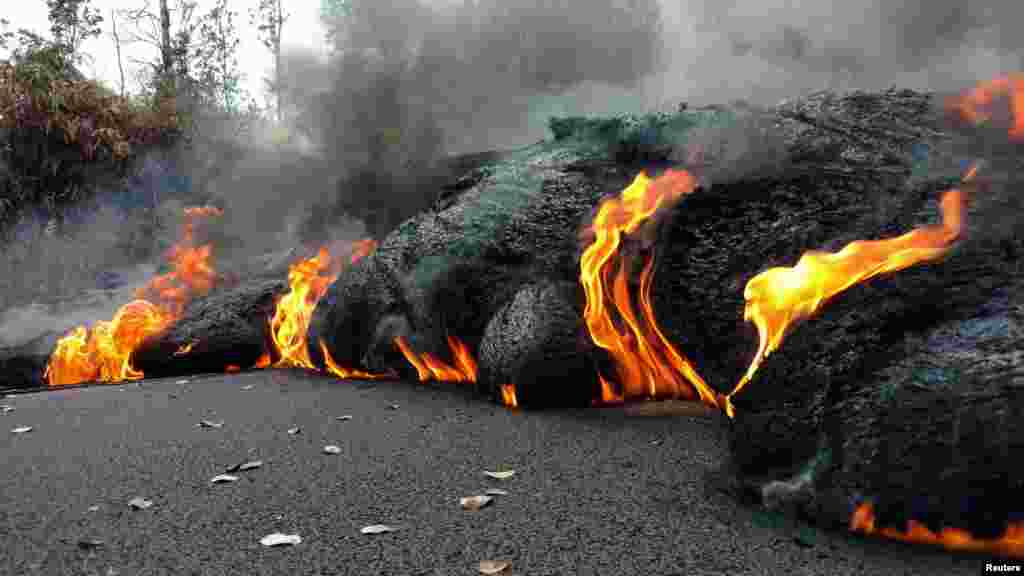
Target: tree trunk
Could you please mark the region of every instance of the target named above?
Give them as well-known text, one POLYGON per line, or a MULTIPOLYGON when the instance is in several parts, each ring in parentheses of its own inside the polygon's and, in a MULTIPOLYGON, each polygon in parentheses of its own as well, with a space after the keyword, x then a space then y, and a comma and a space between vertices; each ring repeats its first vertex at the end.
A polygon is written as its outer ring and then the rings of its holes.
POLYGON ((159 0, 161 37, 161 55, 162 63, 161 78, 163 82, 163 90, 171 89, 172 93, 177 93, 177 86, 173 84, 175 76, 173 66, 173 49, 171 41, 171 31, 170 14, 168 6, 168 0, 159 0))

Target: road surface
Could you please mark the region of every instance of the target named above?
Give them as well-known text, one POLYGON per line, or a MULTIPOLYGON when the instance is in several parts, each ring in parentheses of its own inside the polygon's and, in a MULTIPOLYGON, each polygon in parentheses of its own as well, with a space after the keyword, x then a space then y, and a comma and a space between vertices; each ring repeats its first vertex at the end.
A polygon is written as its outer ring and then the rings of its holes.
POLYGON ((472 575, 482 560, 509 560, 508 575, 749 575, 979 574, 984 560, 920 547, 797 528, 743 507, 722 491, 718 471, 727 454, 720 420, 704 415, 640 417, 615 410, 516 412, 492 405, 453 384, 346 382, 294 371, 263 371, 17 394, 0 401, 15 409, 0 415, 3 473, 0 482, 0 570, 3 574, 174 575, 472 575), (509 492, 480 511, 463 511, 457 500, 495 488, 509 492), (261 459, 262 468, 236 473, 238 482, 214 485, 209 481, 232 465, 261 459), (293 547, 266 548, 259 539, 274 532, 299 535, 303 542, 293 547), (392 534, 364 535, 359 529, 376 523, 394 526, 392 534), (487 478, 483 471, 515 470, 515 476, 502 480, 487 478), (138 496, 152 501, 150 509, 132 510, 127 503, 138 496), (223 427, 196 427, 202 421, 223 422, 223 427), (327 444, 339 446, 340 454, 322 453, 327 444), (11 433, 20 426, 32 426, 30 433, 11 433))

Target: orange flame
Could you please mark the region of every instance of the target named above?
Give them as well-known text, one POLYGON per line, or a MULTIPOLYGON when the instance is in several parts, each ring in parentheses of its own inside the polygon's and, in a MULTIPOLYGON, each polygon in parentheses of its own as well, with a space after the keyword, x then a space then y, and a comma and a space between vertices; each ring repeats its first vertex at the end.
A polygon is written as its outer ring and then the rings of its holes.
POLYGON ((350 379, 354 378, 365 379, 375 379, 382 378, 383 375, 372 374, 358 370, 344 368, 338 365, 328 350, 326 345, 323 340, 319 340, 319 346, 322 352, 328 373, 332 374, 342 379, 350 379))
POLYGON ((600 399, 599 404, 604 405, 621 404, 624 400, 623 396, 614 390, 610 382, 608 382, 603 376, 598 375, 600 386, 600 399))
POLYGON ((450 366, 434 356, 426 352, 418 355, 413 351, 404 337, 396 335, 394 342, 408 362, 415 368, 421 382, 432 380, 458 382, 476 382, 477 376, 477 365, 465 345, 454 337, 448 336, 448 343, 457 367, 450 366))
POLYGON ((518 402, 516 392, 515 384, 504 384, 500 387, 503 405, 510 408, 518 408, 518 402))
MULTIPOLYGON (((836 253, 813 251, 805 253, 794 267, 777 267, 763 271, 748 282, 744 294, 746 301, 744 319, 755 323, 759 336, 759 348, 747 371, 726 399, 725 411, 729 417, 734 417, 734 409, 730 399, 747 384, 765 359, 780 346, 784 338, 796 325, 812 316, 830 299, 850 287, 879 275, 897 271, 925 262, 937 260, 945 255, 962 233, 964 225, 965 195, 960 189, 946 191, 941 200, 942 225, 921 227, 893 239, 852 242, 836 253)), ((975 163, 962 179, 967 182, 975 177, 978 167, 975 163)))
POLYGON ((271 363, 271 359, 269 353, 265 353, 260 356, 254 366, 256 368, 262 369, 265 368, 270 367, 271 363))
MULTIPOLYGON (((205 294, 214 287, 216 275, 210 260, 212 247, 208 245, 194 247, 194 232, 197 219, 223 214, 219 209, 211 207, 185 208, 185 223, 181 241, 170 249, 166 256, 172 268, 171 272, 156 277, 136 293, 137 299, 121 307, 111 321, 97 322, 90 331, 84 325, 76 328, 58 341, 49 359, 44 376, 49 385, 56 386, 92 381, 112 382, 140 379, 145 375, 130 365, 131 353, 147 338, 163 331, 179 316, 188 302, 194 297, 205 294)), ((187 353, 192 343, 178 350, 179 355, 187 353)))
POLYGON ((877 528, 872 503, 862 503, 850 518, 850 530, 870 535, 876 534, 889 538, 906 542, 938 545, 950 550, 991 553, 1016 557, 1024 557, 1024 523, 1010 523, 1001 537, 995 539, 975 539, 968 531, 955 528, 944 528, 938 533, 933 532, 926 526, 914 520, 909 520, 906 529, 902 531, 891 528, 877 528))
MULTIPOLYGON (((642 172, 618 197, 602 201, 592 225, 585 231, 594 238, 582 255, 580 279, 586 294, 585 321, 593 342, 608 351, 614 361, 625 398, 646 397, 650 398, 673 397, 693 398, 695 390, 701 400, 717 407, 719 395, 708 386, 688 362, 668 341, 657 326, 649 296, 653 273, 653 257, 647 257, 641 274, 639 299, 641 318, 634 311, 628 288, 629 261, 624 261, 618 251, 623 236, 635 233, 645 221, 662 209, 695 190, 697 182, 690 173, 682 170, 669 170, 653 181, 642 172), (614 314, 625 326, 620 328, 613 319, 614 314)), ((602 376, 602 394, 612 400, 617 397, 602 376)))
MULTIPOLYGON (((343 261, 333 257, 325 246, 314 257, 297 262, 290 267, 289 274, 290 291, 278 300, 273 317, 270 321, 270 335, 279 358, 274 367, 297 367, 309 369, 316 369, 309 356, 307 345, 307 330, 315 307, 328 288, 335 280, 343 267, 343 261)), ((364 239, 351 246, 350 263, 354 262, 375 250, 376 242, 371 239, 364 239)))
POLYGON ((998 98, 1005 98, 1009 100, 1012 123, 1009 129, 1009 136, 1013 139, 1024 139, 1024 73, 1013 73, 979 84, 974 88, 948 100, 946 104, 947 110, 958 113, 962 119, 973 124, 978 125, 988 121, 992 115, 991 107, 998 98))

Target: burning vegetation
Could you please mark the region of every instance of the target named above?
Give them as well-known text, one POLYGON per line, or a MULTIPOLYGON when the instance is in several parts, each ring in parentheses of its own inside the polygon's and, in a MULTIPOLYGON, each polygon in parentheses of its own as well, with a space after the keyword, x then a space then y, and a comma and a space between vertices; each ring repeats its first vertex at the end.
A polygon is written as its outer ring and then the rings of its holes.
MULTIPOLYGON (((197 246, 195 239, 196 225, 204 219, 221 216, 221 210, 211 207, 185 208, 182 239, 169 250, 166 257, 172 271, 153 279, 136 293, 136 299, 119 309, 111 321, 98 322, 90 328, 79 326, 58 342, 44 373, 47 383, 52 386, 67 385, 91 381, 112 382, 141 379, 144 373, 131 367, 131 355, 145 339, 163 331, 179 317, 190 300, 208 293, 214 286, 217 277, 212 264, 212 245, 206 244, 197 246)), ((178 352, 184 355, 192 345, 178 352)))

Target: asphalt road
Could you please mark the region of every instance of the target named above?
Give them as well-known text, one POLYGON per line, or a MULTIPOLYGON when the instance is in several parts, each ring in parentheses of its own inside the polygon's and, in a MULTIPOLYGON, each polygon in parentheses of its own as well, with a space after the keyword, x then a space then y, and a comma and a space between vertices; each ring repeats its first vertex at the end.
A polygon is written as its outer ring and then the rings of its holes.
POLYGON ((51 391, 10 396, 1 401, 15 410, 1 414, 0 569, 3 574, 178 575, 472 575, 482 560, 508 560, 513 564, 504 574, 528 575, 923 574, 980 574, 984 560, 935 550, 796 527, 741 506, 720 489, 719 470, 726 451, 720 420, 698 415, 632 417, 619 410, 513 412, 490 404, 453 385, 345 382, 297 372, 265 371, 51 391), (457 498, 482 493, 492 487, 509 492, 475 513, 461 509, 457 498), (238 482, 213 485, 210 478, 246 460, 263 460, 262 468, 238 473, 238 482), (266 548, 258 540, 274 531, 302 536, 300 545, 266 548), (361 527, 383 523, 399 529, 391 534, 363 535, 361 527), (135 511, 126 504, 137 496, 153 501, 153 507, 135 511), (512 479, 486 478, 483 470, 516 470, 512 479), (222 428, 197 428, 201 420, 224 421, 222 428), (340 455, 323 454, 326 444, 340 446, 340 455), (11 433, 18 426, 34 426, 30 433, 11 433), (87 540, 102 540, 101 547, 82 547, 87 540))

